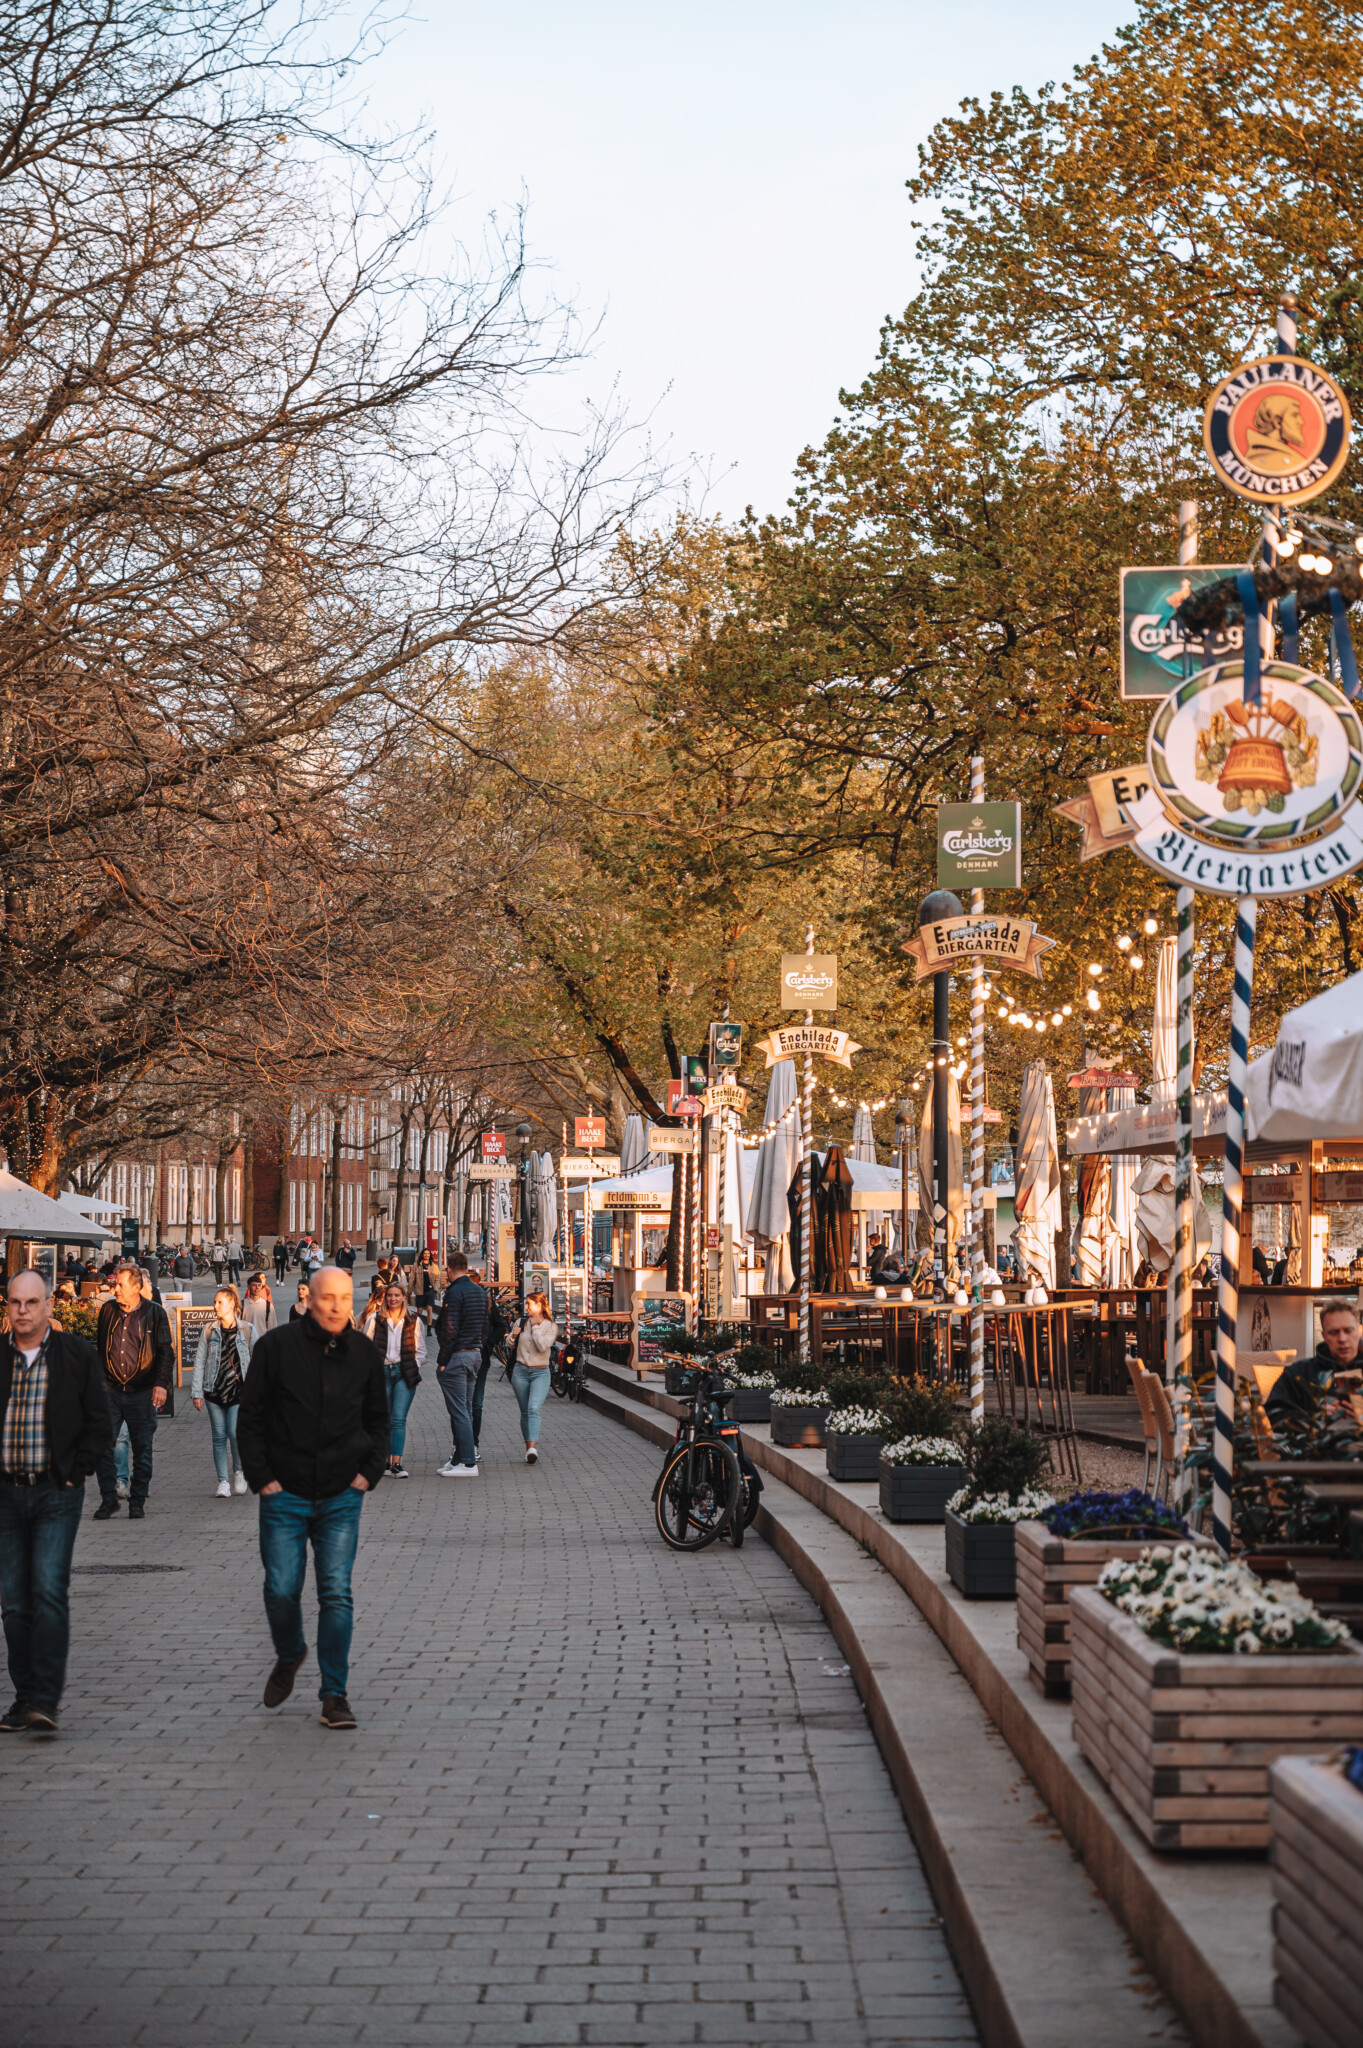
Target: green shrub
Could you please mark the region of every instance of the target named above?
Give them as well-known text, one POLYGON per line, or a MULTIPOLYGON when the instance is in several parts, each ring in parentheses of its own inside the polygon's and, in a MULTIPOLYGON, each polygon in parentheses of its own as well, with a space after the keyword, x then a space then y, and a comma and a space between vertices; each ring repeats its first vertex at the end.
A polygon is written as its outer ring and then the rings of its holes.
POLYGON ((880 1411, 888 1382, 876 1376, 850 1370, 834 1374, 825 1381, 829 1407, 834 1410, 844 1410, 857 1408, 880 1411))
POLYGON ((1037 1484, 1049 1465, 1049 1448, 1045 1439, 997 1414, 960 1433, 967 1468, 969 1489, 972 1497, 1003 1496, 1012 1501, 1037 1484))
POLYGON ((54 1318, 63 1331, 95 1343, 98 1316, 96 1309, 87 1302, 60 1301, 54 1305, 54 1318))
POLYGON ((792 1354, 781 1361, 774 1369, 777 1386, 791 1392, 806 1393, 812 1396, 821 1394, 824 1384, 821 1372, 812 1362, 803 1363, 792 1354))
POLYGON ((879 1404, 891 1423, 895 1439, 952 1436, 960 1419, 956 1405, 955 1391, 949 1384, 917 1377, 893 1381, 888 1391, 881 1396, 879 1404))

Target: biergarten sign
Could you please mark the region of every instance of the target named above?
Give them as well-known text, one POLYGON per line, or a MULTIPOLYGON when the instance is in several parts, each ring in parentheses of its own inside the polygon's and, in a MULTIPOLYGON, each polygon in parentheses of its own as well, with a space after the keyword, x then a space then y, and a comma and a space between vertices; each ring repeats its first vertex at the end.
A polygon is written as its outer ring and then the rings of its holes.
POLYGON ((732 1109, 741 1114, 745 1113, 748 1105, 748 1091, 732 1080, 726 1079, 713 1084, 705 1091, 703 1102, 705 1115, 710 1116, 722 1110, 732 1109))
POLYGON ((514 1181, 519 1174, 516 1165, 490 1161, 474 1162, 468 1169, 468 1176, 471 1181, 514 1181))
POLYGON ((1041 934, 1030 920, 997 914, 935 920, 924 926, 903 947, 914 960, 916 982, 957 964, 980 958, 999 968, 1006 968, 1041 979, 1041 958, 1057 942, 1041 934))
POLYGON ((852 1056, 863 1048, 844 1031, 815 1026, 794 1025, 776 1028, 760 1042, 768 1069, 782 1059, 805 1053, 821 1055, 833 1062, 850 1069, 852 1056))
POLYGON ((1021 886, 1021 806, 1017 802, 946 803, 937 807, 937 881, 939 887, 1017 888, 1021 886))
POLYGON ((1275 355, 1247 363, 1217 385, 1204 409, 1203 443, 1216 476, 1234 493, 1257 503, 1288 506, 1308 502, 1326 490, 1344 467, 1349 454, 1351 418, 1348 402, 1339 384, 1313 364, 1295 355, 1275 355))
POLYGON ((782 955, 781 964, 781 1008, 808 1010, 835 1010, 837 1006, 837 957, 812 954, 782 955))
POLYGON ((566 1178, 609 1178, 618 1175, 621 1170, 621 1161, 618 1155, 601 1154, 593 1157, 581 1156, 565 1156, 560 1159, 559 1172, 566 1178))
POLYGON ((649 1152, 688 1154, 695 1148, 691 1129, 650 1125, 647 1129, 647 1148, 649 1152))
POLYGON ((1287 897, 1322 887, 1363 865, 1363 822, 1356 810, 1325 834, 1305 844, 1284 849, 1263 846, 1233 847, 1212 844, 1171 822, 1153 789, 1132 809, 1137 831, 1130 850, 1169 882, 1224 896, 1287 897))

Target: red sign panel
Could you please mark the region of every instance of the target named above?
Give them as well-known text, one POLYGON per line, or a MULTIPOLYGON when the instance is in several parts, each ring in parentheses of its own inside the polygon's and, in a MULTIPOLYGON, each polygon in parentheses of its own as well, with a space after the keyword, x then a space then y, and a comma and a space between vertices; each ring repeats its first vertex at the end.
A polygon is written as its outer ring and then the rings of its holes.
POLYGON ((576 1145, 581 1148, 594 1149, 603 1147, 606 1142, 606 1124, 604 1118, 594 1116, 576 1117, 574 1128, 576 1145))
POLYGON ((707 1251, 716 1251, 720 1249, 720 1229, 716 1226, 707 1226, 705 1235, 706 1247, 707 1251))
POLYGON ((669 1104, 672 1113, 684 1119, 699 1119, 703 1113, 703 1099, 698 1096, 680 1096, 674 1104, 669 1104))
POLYGON ((426 1217, 426 1249, 434 1256, 438 1258, 440 1251, 440 1226, 441 1218, 437 1215, 426 1217))
POLYGON ((483 1132, 481 1136, 482 1157, 485 1161, 505 1159, 505 1135, 499 1131, 483 1132))
POLYGON ((668 1115, 672 1116, 678 1114, 678 1105, 685 1093, 687 1084, 682 1078, 668 1079, 666 1095, 666 1110, 668 1115))

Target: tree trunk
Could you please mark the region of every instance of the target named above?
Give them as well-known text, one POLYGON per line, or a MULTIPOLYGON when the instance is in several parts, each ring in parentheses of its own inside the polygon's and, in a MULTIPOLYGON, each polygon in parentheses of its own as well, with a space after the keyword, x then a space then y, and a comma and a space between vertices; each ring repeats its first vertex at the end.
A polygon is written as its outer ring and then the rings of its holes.
POLYGON ((256 1243, 254 1197, 254 1152, 253 1137, 247 1134, 243 1146, 243 1169, 244 1183, 243 1206, 243 1222, 244 1244, 248 1250, 256 1243))
POLYGON ((400 1146, 396 1185, 394 1193, 393 1242, 394 1249, 402 1241, 403 1223, 403 1207, 406 1188, 408 1142, 413 1116, 413 1108, 405 1104, 400 1122, 400 1146))
POLYGON ((418 1257, 425 1248, 424 1224, 425 1186, 427 1171, 431 1133, 431 1122, 427 1119, 423 1122, 419 1160, 419 1184, 417 1230, 417 1247, 418 1257))

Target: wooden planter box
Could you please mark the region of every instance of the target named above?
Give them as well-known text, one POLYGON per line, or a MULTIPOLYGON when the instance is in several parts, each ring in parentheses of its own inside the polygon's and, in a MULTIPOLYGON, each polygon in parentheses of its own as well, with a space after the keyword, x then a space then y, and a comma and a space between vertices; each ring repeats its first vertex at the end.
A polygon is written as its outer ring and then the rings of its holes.
POLYGON ((950 1510, 944 1512, 946 1563, 949 1577, 966 1598, 1013 1598, 1016 1590, 1015 1555, 1015 1524, 969 1523, 950 1510))
POLYGON ((740 1388, 735 1391, 732 1401, 728 1404, 727 1411, 732 1418, 740 1423, 766 1424, 771 1420, 771 1389, 744 1389, 740 1388))
MULTIPOLYGON (((1017 1641, 1028 1660, 1030 1679, 1046 1697, 1065 1698, 1070 1696, 1070 1595, 1076 1586, 1095 1584, 1105 1564, 1114 1559, 1134 1560, 1161 1538, 1149 1537, 1128 1540, 1061 1538, 1052 1535, 1039 1520, 1017 1523, 1016 1548, 1017 1582, 1017 1641)), ((1210 1549, 1210 1539, 1194 1537, 1168 1540, 1188 1541, 1210 1549)))
POLYGON ((772 1442, 780 1447, 822 1448, 825 1443, 823 1423, 827 1411, 824 1407, 783 1405, 773 1402, 770 1409, 772 1442))
POLYGON ((1293 1756, 1272 1763, 1269 1773, 1275 1982, 1273 2001, 1311 2048, 1357 2048, 1363 2006, 1363 1949, 1357 1936, 1363 1913, 1363 1796, 1336 1766, 1293 1756))
POLYGON ((881 1451, 885 1440, 881 1435, 857 1435, 836 1432, 826 1435, 826 1466, 829 1476, 842 1483, 874 1482, 878 1476, 881 1451))
POLYGON ((1140 1833, 1156 1851, 1265 1849, 1270 1841, 1268 1765, 1281 1756, 1321 1753, 1346 1740, 1363 1739, 1363 1652, 1356 1644, 1329 1654, 1181 1653, 1157 1644, 1093 1588, 1080 1585, 1071 1594, 1071 1673, 1075 1736, 1079 1747, 1140 1833))
POLYGON ((881 1458, 878 1465, 881 1511, 887 1520, 897 1523, 941 1523, 944 1519, 947 1501, 965 1484, 966 1475, 964 1466, 890 1465, 881 1458))

